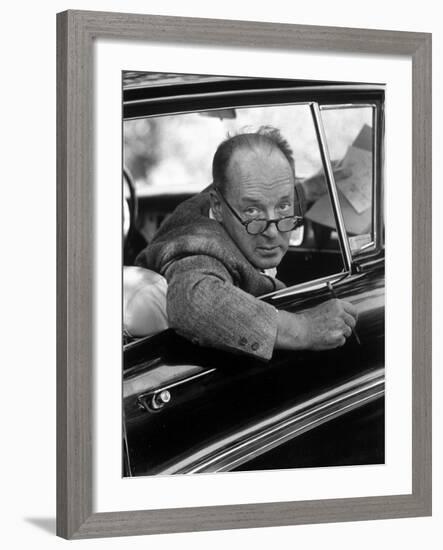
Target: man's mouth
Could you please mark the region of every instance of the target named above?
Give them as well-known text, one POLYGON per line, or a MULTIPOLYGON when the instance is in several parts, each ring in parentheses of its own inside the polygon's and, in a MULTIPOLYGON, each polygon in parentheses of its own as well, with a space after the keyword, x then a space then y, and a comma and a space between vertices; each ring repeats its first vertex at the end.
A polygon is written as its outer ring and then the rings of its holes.
POLYGON ((257 247, 257 248, 260 252, 261 253, 266 255, 267 254, 273 254, 279 251, 280 247, 278 246, 259 246, 261 247, 257 247))

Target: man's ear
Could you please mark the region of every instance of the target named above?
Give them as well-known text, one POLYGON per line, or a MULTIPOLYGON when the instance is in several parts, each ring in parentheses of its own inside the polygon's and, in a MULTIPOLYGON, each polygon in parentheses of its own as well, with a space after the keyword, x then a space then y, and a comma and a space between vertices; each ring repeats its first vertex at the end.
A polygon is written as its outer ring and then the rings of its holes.
POLYGON ((222 223, 223 218, 222 213, 221 203, 220 199, 218 195, 214 189, 210 189, 210 199, 211 209, 216 220, 220 223, 222 223))

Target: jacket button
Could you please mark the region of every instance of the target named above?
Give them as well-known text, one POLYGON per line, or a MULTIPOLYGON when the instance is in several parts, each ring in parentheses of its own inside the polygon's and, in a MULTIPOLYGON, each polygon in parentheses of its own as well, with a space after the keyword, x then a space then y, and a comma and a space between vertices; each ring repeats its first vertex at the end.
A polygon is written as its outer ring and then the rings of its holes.
POLYGON ((253 351, 254 351, 258 350, 260 346, 258 342, 254 342, 251 347, 253 351))
POLYGON ((246 338, 244 337, 243 337, 239 339, 239 344, 242 346, 246 346, 246 345, 248 342, 246 338))

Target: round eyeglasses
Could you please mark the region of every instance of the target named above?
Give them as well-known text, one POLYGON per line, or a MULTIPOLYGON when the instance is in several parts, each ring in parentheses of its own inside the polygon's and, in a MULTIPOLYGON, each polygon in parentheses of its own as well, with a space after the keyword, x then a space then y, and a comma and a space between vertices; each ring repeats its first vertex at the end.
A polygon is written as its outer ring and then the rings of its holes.
POLYGON ((303 224, 303 218, 299 216, 288 216, 288 217, 266 220, 268 219, 255 219, 247 222, 241 221, 244 226, 246 230, 249 234, 254 235, 260 234, 265 232, 273 222, 276 226, 277 230, 280 232, 288 232, 292 231, 303 224))
POLYGON ((290 232, 304 224, 304 217, 296 215, 273 219, 262 219, 258 218, 248 221, 242 220, 235 210, 231 206, 220 191, 216 190, 234 216, 245 228, 248 233, 252 235, 257 235, 265 232, 273 222, 279 232, 290 232))

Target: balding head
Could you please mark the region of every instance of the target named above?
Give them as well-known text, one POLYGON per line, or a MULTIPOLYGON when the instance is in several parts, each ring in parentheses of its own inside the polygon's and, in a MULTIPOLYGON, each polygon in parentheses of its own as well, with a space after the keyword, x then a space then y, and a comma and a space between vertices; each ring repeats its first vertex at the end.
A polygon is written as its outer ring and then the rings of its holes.
POLYGON ((223 193, 229 194, 229 170, 231 162, 233 159, 243 153, 253 152, 260 156, 265 157, 275 151, 279 151, 288 163, 294 177, 295 173, 293 154, 288 142, 284 139, 279 130, 270 126, 262 126, 257 132, 243 133, 229 137, 219 145, 213 159, 212 171, 214 186, 223 193))

